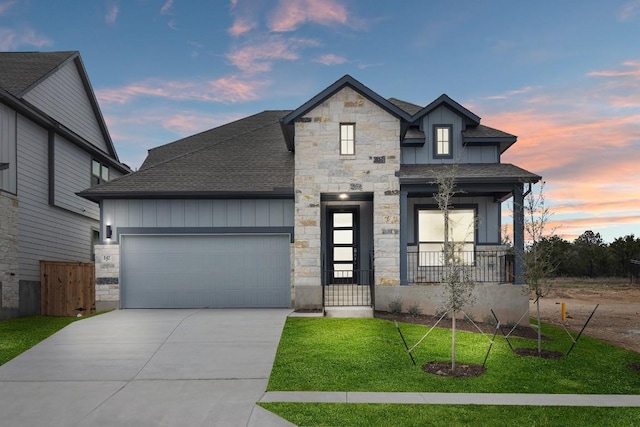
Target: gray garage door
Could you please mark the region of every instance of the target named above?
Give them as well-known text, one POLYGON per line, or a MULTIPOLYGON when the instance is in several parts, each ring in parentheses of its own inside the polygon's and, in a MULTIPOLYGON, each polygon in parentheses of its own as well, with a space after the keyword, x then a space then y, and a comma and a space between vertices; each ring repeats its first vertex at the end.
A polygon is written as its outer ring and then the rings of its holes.
POLYGON ((121 304, 123 308, 165 308, 290 307, 290 244, 288 235, 126 235, 121 237, 121 304))

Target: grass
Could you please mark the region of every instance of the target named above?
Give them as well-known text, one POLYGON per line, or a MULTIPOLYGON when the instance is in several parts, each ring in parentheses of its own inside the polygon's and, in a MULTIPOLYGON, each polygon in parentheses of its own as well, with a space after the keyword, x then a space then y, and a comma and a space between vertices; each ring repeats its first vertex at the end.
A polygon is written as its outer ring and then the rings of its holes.
MULTIPOLYGON (((421 370, 420 365, 432 360, 450 360, 450 330, 436 328, 414 353, 419 366, 413 366, 392 321, 377 319, 290 318, 286 322, 267 390, 318 391, 442 392, 509 393, 632 394, 640 394, 640 373, 628 367, 629 363, 640 363, 640 354, 619 348, 590 338, 583 335, 569 357, 554 360, 519 356, 512 353, 504 339, 498 336, 487 362, 487 372, 480 377, 465 379, 428 375, 421 370)), ((492 337, 459 330, 457 337, 458 363, 482 363, 492 337)), ((543 333, 552 340, 543 344, 545 349, 566 352, 572 343, 564 330, 548 325, 543 325, 543 333)), ((422 325, 400 324, 409 345, 418 341, 429 328, 422 325)), ((536 340, 512 339, 514 347, 536 347, 536 340)))
MULTIPOLYGON (((379 319, 361 319, 289 318, 285 325, 268 387, 272 391, 346 391, 510 393, 631 394, 640 394, 640 373, 629 368, 628 363, 640 363, 640 354, 626 350, 583 336, 569 357, 553 360, 519 356, 512 353, 505 340, 498 335, 487 363, 487 371, 483 376, 470 379, 442 377, 424 373, 419 366, 431 360, 450 360, 450 330, 436 328, 415 352, 418 366, 412 365, 393 323, 379 319)), ((262 403, 263 407, 298 425, 313 426, 337 425, 344 426, 380 425, 389 426, 446 426, 479 425, 501 426, 514 425, 541 426, 640 426, 640 408, 568 407, 456 405, 344 404, 296 403, 262 403)), ((482 363, 491 338, 475 333, 458 331, 458 363, 482 363)), ((543 344, 545 349, 566 352, 572 343, 564 330, 543 323, 543 333, 552 340, 543 344)), ((410 346, 418 341, 429 328, 420 325, 400 324, 410 346)), ((514 347, 536 347, 536 340, 512 339, 514 347)))
POLYGON ((3 364, 29 349, 41 341, 78 319, 74 317, 29 316, 28 316, 13 319, 0 321, 0 365, 3 364))
POLYGON ((636 408, 559 407, 520 406, 437 405, 359 404, 310 404, 288 403, 260 403, 261 406, 285 418, 296 425, 309 426, 383 426, 387 427, 436 426, 448 427, 459 426, 530 426, 534 427, 549 426, 575 427, 592 426, 613 426, 618 427, 637 426, 640 419, 640 409, 636 408))

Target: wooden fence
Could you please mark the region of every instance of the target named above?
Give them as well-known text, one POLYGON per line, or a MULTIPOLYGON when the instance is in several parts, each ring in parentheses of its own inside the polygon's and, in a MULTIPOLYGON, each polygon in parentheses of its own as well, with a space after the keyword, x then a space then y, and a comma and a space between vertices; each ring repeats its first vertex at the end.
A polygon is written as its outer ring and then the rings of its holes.
POLYGON ((53 316, 75 316, 81 313, 85 315, 95 311, 95 272, 94 263, 47 261, 40 261, 41 281, 41 314, 53 316))

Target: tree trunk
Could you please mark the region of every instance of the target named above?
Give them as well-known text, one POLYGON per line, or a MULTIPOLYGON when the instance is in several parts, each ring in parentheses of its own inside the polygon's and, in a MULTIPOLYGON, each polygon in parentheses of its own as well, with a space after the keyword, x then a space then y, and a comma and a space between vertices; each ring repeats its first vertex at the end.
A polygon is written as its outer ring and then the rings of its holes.
POLYGON ((456 366, 456 312, 454 309, 452 312, 452 361, 451 370, 455 372, 456 366))
POLYGON ((539 355, 541 352, 541 327, 540 314, 540 310, 539 301, 540 297, 538 296, 536 300, 537 316, 537 330, 538 342, 538 346, 537 350, 539 355))

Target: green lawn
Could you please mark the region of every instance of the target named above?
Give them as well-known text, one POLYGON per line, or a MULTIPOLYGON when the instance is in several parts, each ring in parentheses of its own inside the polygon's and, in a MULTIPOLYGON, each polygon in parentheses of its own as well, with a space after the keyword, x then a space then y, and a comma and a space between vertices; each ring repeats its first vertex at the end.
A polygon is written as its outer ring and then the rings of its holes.
POLYGON ((13 319, 0 321, 0 366, 71 323, 79 319, 75 317, 28 316, 13 319))
MULTIPOLYGON (((498 336, 488 360, 486 373, 480 377, 468 379, 450 378, 426 374, 420 369, 420 365, 432 360, 450 360, 450 330, 436 328, 415 352, 418 365, 413 367, 392 321, 377 319, 290 318, 286 322, 267 390, 292 391, 348 391, 521 393, 624 394, 640 394, 640 373, 628 367, 631 362, 640 363, 640 354, 626 350, 583 336, 569 357, 554 360, 519 356, 511 352, 504 338, 498 336)), ((458 363, 482 363, 491 337, 469 332, 458 331, 458 363)), ((564 330, 543 324, 543 333, 552 340, 543 344, 544 349, 566 352, 572 343, 564 330)), ((429 328, 421 325, 400 324, 409 345, 418 341, 429 328)), ((512 340, 514 347, 536 347, 536 341, 516 338, 512 340)))
MULTIPOLYGON (((640 394, 640 373, 629 368, 628 363, 640 363, 640 354, 629 351, 583 336, 569 357, 553 360, 519 356, 513 353, 500 335, 496 339, 483 376, 470 379, 441 377, 424 373, 419 366, 433 360, 450 360, 450 330, 436 328, 415 352, 418 366, 413 366, 404 348, 393 322, 377 319, 289 318, 285 325, 268 387, 272 391, 349 391, 511 393, 630 394, 640 394)), ((568 407, 453 405, 277 403, 262 403, 263 407, 298 425, 313 426, 508 426, 514 425, 575 427, 588 425, 607 426, 640 426, 640 408, 568 407)), ((482 363, 492 337, 470 332, 458 331, 458 363, 482 363)), ((566 352, 572 343, 564 330, 543 324, 543 334, 552 339, 543 343, 543 349, 566 352)), ((400 324, 409 346, 418 341, 429 328, 421 325, 400 324)), ((536 347, 536 341, 516 338, 512 340, 514 347, 536 347)))
POLYGON ((581 427, 587 426, 636 427, 640 421, 640 408, 551 407, 523 406, 436 405, 360 404, 326 404, 262 403, 261 406, 285 418, 296 425, 307 426, 353 426, 416 427, 439 426, 443 427, 474 426, 510 427, 515 426, 539 427, 546 426, 581 427))

